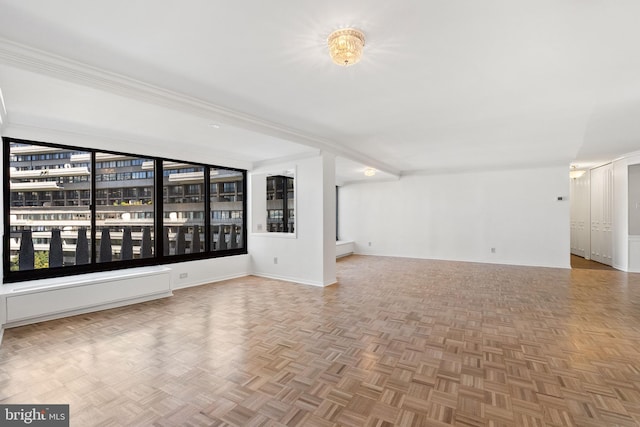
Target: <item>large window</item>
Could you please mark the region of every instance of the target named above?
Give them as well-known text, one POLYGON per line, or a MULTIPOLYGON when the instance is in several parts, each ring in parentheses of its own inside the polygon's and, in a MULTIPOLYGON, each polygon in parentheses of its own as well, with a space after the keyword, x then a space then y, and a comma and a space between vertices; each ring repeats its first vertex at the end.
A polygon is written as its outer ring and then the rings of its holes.
POLYGON ((9 266, 5 265, 5 277, 9 273, 88 264, 91 258, 91 196, 90 167, 85 163, 78 165, 73 159, 88 157, 89 152, 59 147, 43 146, 29 144, 11 143, 9 156, 5 155, 5 175, 8 175, 9 192, 5 186, 5 212, 9 208, 9 217, 4 219, 10 230, 5 230, 5 254, 9 254, 7 261, 9 266), (7 156, 10 166, 6 165, 7 156), (6 203, 8 193, 9 203, 6 203))
POLYGON ((205 251, 204 231, 205 221, 205 168, 194 164, 163 161, 163 188, 164 202, 163 206, 164 240, 163 252, 165 256, 200 253, 205 251))
POLYGON ((100 151, 4 138, 4 280, 9 282, 112 269, 156 264, 246 253, 246 232, 245 171, 130 154, 100 151))
POLYGON ((96 239, 97 263, 153 257, 154 225, 154 191, 155 185, 153 177, 146 179, 146 171, 142 170, 142 165, 153 173, 155 162, 151 159, 119 154, 96 152, 95 181, 96 197, 99 201, 96 205, 96 239), (144 174, 145 178, 133 178, 134 174, 144 174))
POLYGON ((210 178, 210 207, 211 229, 210 249, 216 251, 243 248, 245 243, 244 234, 245 215, 244 202, 244 181, 245 175, 238 170, 220 169, 211 169, 210 178))

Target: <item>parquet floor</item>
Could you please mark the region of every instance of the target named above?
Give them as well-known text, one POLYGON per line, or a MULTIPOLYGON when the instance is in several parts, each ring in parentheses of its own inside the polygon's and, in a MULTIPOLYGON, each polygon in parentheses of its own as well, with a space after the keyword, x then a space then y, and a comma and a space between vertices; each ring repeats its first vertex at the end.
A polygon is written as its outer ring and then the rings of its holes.
POLYGON ((614 268, 608 265, 597 262, 596 261, 588 260, 582 257, 571 254, 570 261, 572 268, 591 269, 604 270, 615 270, 614 268))
POLYGON ((532 268, 410 259, 352 256, 338 261, 339 284, 325 289, 251 277, 177 291, 173 298, 7 330, 0 351, 0 403, 70 403, 72 426, 477 426, 640 426, 640 275, 602 270, 532 268))

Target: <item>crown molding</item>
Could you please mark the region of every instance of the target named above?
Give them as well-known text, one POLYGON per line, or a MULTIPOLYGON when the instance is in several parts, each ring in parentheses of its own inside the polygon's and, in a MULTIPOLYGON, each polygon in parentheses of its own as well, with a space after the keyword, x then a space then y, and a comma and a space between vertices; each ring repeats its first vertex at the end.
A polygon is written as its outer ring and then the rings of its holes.
POLYGON ((254 162, 252 170, 259 170, 265 167, 269 167, 275 165, 279 165, 285 163, 290 163, 310 158, 318 157, 322 154, 321 150, 315 150, 305 153, 301 153, 275 158, 262 160, 254 162))
POLYGON ((522 171, 549 168, 564 167, 568 167, 569 163, 565 160, 556 160, 548 162, 521 162, 517 164, 503 165, 499 163, 473 166, 446 167, 442 168, 407 170, 402 171, 401 177, 443 175, 454 175, 466 173, 502 172, 509 171, 522 171))
POLYGON ((0 134, 6 126, 7 122, 7 113, 5 104, 1 88, 0 89, 0 134))
POLYGON ((389 177, 373 179, 366 178, 350 179, 342 180, 336 179, 336 185, 339 186, 363 185, 370 184, 384 183, 395 182, 400 181, 401 177, 392 176, 394 177, 389 177))
POLYGON ((344 157, 399 177, 401 171, 363 153, 350 149, 343 144, 307 134, 299 130, 285 126, 213 104, 204 100, 182 94, 72 60, 5 39, 0 37, 0 63, 63 80, 116 94, 140 101, 206 118, 223 120, 227 124, 325 151, 331 152, 338 156, 344 157))
MULTIPOLYGON (((144 156, 150 153, 160 157, 175 158, 173 153, 159 150, 158 145, 170 147, 173 142, 159 139, 154 139, 138 136, 134 140, 128 135, 110 132, 94 128, 88 129, 75 128, 72 130, 40 125, 12 120, 3 130, 2 136, 20 139, 43 141, 60 144, 86 147, 96 149, 111 147, 118 151, 127 152, 134 155, 144 156)), ((215 150, 209 149, 207 154, 208 158, 204 161, 202 157, 193 156, 187 151, 184 157, 177 159, 182 161, 201 162, 205 161, 212 164, 228 167, 250 170, 252 166, 251 162, 228 157, 223 154, 217 154, 215 150)))

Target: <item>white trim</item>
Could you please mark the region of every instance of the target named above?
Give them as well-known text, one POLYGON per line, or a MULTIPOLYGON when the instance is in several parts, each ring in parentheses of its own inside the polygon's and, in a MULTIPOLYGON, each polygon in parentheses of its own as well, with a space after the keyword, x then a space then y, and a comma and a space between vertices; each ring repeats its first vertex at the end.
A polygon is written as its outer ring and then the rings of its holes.
POLYGON ((406 175, 402 174, 401 176, 393 176, 390 178, 383 177, 377 178, 372 179, 364 176, 361 178, 336 181, 337 186, 342 186, 362 184, 366 184, 388 182, 393 182, 397 181, 401 179, 406 175))
POLYGON ((390 258, 415 259, 423 260, 442 261, 453 262, 470 263, 494 265, 500 265, 522 267, 544 268, 557 269, 562 269, 571 270, 570 261, 570 255, 567 251, 567 263, 555 265, 543 265, 531 263, 517 263, 506 260, 497 261, 485 260, 473 260, 457 258, 429 257, 400 254, 384 254, 365 252, 355 250, 354 255, 390 258))
POLYGON ((171 272, 171 268, 164 266, 153 266, 151 267, 141 267, 92 273, 81 274, 73 276, 58 277, 29 281, 3 284, 0 288, 0 294, 11 295, 18 293, 23 294, 72 287, 92 285, 105 282, 121 279, 131 279, 156 275, 161 275, 171 272))
POLYGON ((333 153, 370 166, 392 175, 400 176, 399 170, 369 156, 349 148, 344 144, 307 134, 299 130, 236 111, 193 97, 168 90, 121 75, 94 67, 2 38, 0 38, 0 62, 26 70, 94 88, 163 107, 173 109, 209 119, 216 117, 230 125, 239 127, 333 153))
POLYGON ((267 232, 261 231, 259 232, 251 232, 252 237, 253 236, 260 237, 272 237, 290 239, 297 239, 297 235, 294 231, 294 233, 276 232, 267 232))
POLYGON ((7 121, 7 115, 6 108, 2 92, 2 88, 0 86, 0 132, 3 132, 2 131, 6 125, 7 121))
POLYGON ((506 165, 492 164, 472 166, 462 167, 439 168, 410 170, 403 170, 400 177, 421 176, 446 175, 466 173, 488 172, 505 171, 513 171, 544 168, 559 166, 567 166, 567 179, 568 177, 568 166, 571 160, 556 160, 552 162, 536 162, 506 165))
MULTIPOLYGON (((81 131, 77 129, 72 130, 56 129, 13 121, 7 123, 3 132, 3 136, 19 139, 46 141, 50 143, 85 147, 99 150, 108 147, 114 143, 125 143, 133 147, 145 146, 146 154, 142 148, 128 154, 144 157, 150 152, 158 153, 158 146, 170 147, 176 142, 155 138, 150 138, 136 135, 135 140, 129 135, 103 129, 85 129, 81 131)), ((252 162, 230 158, 224 155, 219 155, 213 150, 208 148, 208 153, 216 156, 216 166, 229 167, 249 170, 252 162)), ((202 158, 191 157, 189 152, 183 152, 185 157, 181 160, 185 162, 191 161, 200 162, 202 158)), ((166 153, 160 153, 160 157, 168 157, 166 153)))
POLYGON ((216 277, 217 278, 191 283, 187 283, 179 285, 172 285, 172 290, 177 290, 200 286, 219 282, 229 280, 236 279, 249 276, 247 273, 240 273, 238 274, 231 274, 226 276, 216 277))
POLYGON ((254 272, 250 275, 264 278, 271 279, 279 280, 293 283, 306 285, 319 287, 323 287, 328 286, 337 282, 333 281, 326 284, 321 282, 311 281, 304 279, 297 278, 288 276, 278 275, 267 273, 254 272))
MULTIPOLYGON (((628 273, 632 273, 635 271, 630 271, 630 270, 623 268, 625 267, 621 265, 616 263, 612 263, 611 267, 612 267, 617 270, 628 273)), ((597 262, 596 260, 595 262, 597 262)))
POLYGON ((302 153, 276 158, 257 161, 253 163, 252 172, 259 172, 259 169, 266 167, 283 163, 288 163, 310 158, 317 157, 322 154, 321 150, 315 150, 311 152, 302 153))

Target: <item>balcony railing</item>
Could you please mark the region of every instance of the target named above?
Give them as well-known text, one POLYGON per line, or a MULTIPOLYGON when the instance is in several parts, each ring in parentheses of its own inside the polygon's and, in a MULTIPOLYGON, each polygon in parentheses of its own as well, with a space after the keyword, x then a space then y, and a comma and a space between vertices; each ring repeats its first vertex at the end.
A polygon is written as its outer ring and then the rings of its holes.
MULTIPOLYGON (((39 268, 48 268, 87 264, 91 261, 88 227, 79 227, 77 232, 58 228, 47 231, 19 230, 11 232, 10 243, 12 270, 24 271, 39 268), (36 253, 46 254, 43 262, 43 254, 36 263, 36 253)), ((138 258, 153 258, 154 237, 151 226, 138 227, 140 231, 134 231, 129 225, 121 228, 102 227, 96 235, 96 261, 100 263, 138 258)), ((204 252, 204 230, 200 225, 183 226, 163 226, 163 255, 168 256, 204 252)), ((211 243, 213 251, 241 248, 243 243, 241 229, 237 224, 227 224, 211 225, 211 243)))

